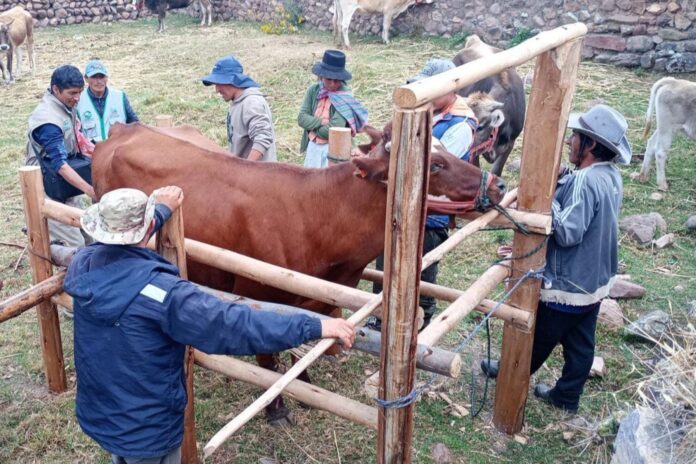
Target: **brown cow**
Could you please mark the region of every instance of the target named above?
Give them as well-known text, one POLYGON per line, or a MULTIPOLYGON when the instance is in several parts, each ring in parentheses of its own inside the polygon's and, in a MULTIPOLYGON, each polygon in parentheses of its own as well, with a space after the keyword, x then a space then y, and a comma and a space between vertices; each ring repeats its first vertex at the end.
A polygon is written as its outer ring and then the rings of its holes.
MULTIPOLYGON (((149 193, 156 188, 167 185, 178 185, 186 192, 183 206, 186 236, 274 264, 345 285, 356 287, 364 268, 382 252, 385 228, 387 157, 362 158, 323 169, 307 169, 293 165, 277 163, 257 163, 231 156, 190 126, 162 129, 136 124, 127 125, 115 124, 111 129, 107 140, 96 145, 93 160, 94 187, 98 197, 116 188, 131 187, 149 193)), ((327 315, 335 309, 329 305, 292 294, 188 260, 189 279, 215 288, 256 299, 299 306, 327 315)), ((431 158, 430 193, 458 200, 470 200, 478 193, 481 176, 480 169, 447 153, 434 153, 431 158)), ((269 420, 283 419, 289 414, 279 397, 267 410, 269 420)), ((259 364, 267 368, 276 368, 273 356, 257 356, 259 364)), ((503 194, 497 185, 491 185, 487 193, 497 203, 503 194)))
POLYGON ((21 72, 22 58, 23 60, 21 45, 26 42, 26 46, 32 74, 35 72, 35 63, 33 45, 33 22, 31 14, 26 11, 22 6, 17 6, 0 14, 0 67, 3 77, 9 83, 14 83, 14 75, 19 76, 21 72), (17 57, 17 61, 15 69, 13 71, 13 52, 17 57), (6 68, 2 61, 2 54, 6 54, 6 68))

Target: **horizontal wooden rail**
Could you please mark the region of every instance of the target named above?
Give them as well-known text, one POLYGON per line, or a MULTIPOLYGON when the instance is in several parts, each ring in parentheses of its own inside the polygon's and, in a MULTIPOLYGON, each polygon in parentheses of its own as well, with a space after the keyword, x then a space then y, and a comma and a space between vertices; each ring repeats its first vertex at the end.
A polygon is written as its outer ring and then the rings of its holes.
MULTIPOLYGON (((552 227, 552 219, 550 215, 538 213, 522 212, 515 209, 507 209, 507 213, 511 216, 514 221, 525 226, 527 230, 532 233, 544 235, 550 235, 552 227)), ((517 229, 517 226, 506 217, 500 216, 491 221, 488 225, 496 228, 517 229)), ((471 212, 456 216, 467 221, 472 221, 477 219, 485 213, 475 212, 471 212)))
POLYGON ((65 270, 1 302, 0 303, 0 323, 4 322, 19 315, 56 294, 62 292, 62 288, 65 275, 65 270))
POLYGON ((448 71, 396 88, 393 94, 393 103, 398 107, 404 109, 413 109, 428 103, 439 97, 461 89, 486 77, 497 74, 508 68, 520 65, 541 54, 573 40, 584 36, 587 32, 587 26, 581 23, 575 23, 542 32, 518 45, 510 49, 472 61, 448 71))

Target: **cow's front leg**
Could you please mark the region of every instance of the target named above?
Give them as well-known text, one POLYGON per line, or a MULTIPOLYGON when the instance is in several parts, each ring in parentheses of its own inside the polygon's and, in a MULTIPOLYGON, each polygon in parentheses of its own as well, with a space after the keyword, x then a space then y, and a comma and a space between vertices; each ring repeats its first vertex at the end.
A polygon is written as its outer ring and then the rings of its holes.
MULTIPOLYGON (((291 412, 284 404, 283 398, 279 394, 265 409, 267 422, 274 426, 281 426, 294 425, 294 420, 291 412)), ((257 363, 263 368, 278 372, 279 368, 277 354, 259 354, 255 357, 257 358, 257 363)))

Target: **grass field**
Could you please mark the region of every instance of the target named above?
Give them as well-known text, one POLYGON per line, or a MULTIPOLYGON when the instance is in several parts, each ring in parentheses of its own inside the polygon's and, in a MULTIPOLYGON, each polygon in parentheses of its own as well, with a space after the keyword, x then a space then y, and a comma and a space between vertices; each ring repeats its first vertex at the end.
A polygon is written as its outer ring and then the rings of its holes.
MULTIPOLYGON (((0 297, 6 297, 30 285, 28 259, 20 253, 27 240, 22 233, 23 215, 17 171, 24 159, 27 117, 48 85, 51 71, 58 65, 69 62, 82 68, 90 57, 103 58, 111 72, 110 85, 124 89, 142 120, 151 124, 157 114, 172 114, 176 122, 193 124, 218 143, 224 144, 226 104, 198 79, 208 72, 217 58, 232 53, 239 57, 249 74, 261 84, 273 111, 280 160, 291 163, 301 163, 296 115, 306 87, 314 80, 309 68, 331 44, 331 35, 310 33, 280 36, 264 35, 255 24, 225 23, 201 30, 193 18, 170 17, 166 34, 155 34, 154 20, 108 25, 85 25, 40 30, 35 34, 38 68, 35 77, 25 75, 13 86, 0 85, 0 243, 0 278, 4 283, 0 297)), ((36 317, 32 311, 0 327, 0 463, 56 463, 109 462, 109 456, 81 431, 74 416, 74 373, 71 320, 61 319, 70 390, 60 396, 47 395, 42 369, 36 317)), ((663 250, 637 247, 622 236, 620 256, 623 271, 649 290, 642 300, 621 303, 629 320, 656 308, 669 312, 678 324, 684 324, 686 303, 696 299, 696 234, 685 229, 686 218, 696 213, 696 144, 679 137, 672 147, 667 172, 670 190, 659 202, 648 198, 656 190, 654 174, 649 184, 639 184, 628 177, 639 169, 638 161, 622 169, 625 186, 623 215, 656 211, 663 215, 676 238, 674 246, 663 250)), ((578 434, 564 442, 563 423, 569 418, 529 399, 526 428, 516 441, 495 432, 491 424, 493 383, 483 412, 476 418, 454 416, 441 396, 427 395, 417 404, 414 461, 429 463, 431 445, 443 441, 461 463, 513 462, 538 463, 609 462, 613 433, 578 434)), ((358 463, 374 461, 375 433, 320 411, 308 411, 289 401, 298 424, 293 428, 273 429, 258 416, 219 451, 209 462, 257 463, 263 457, 273 458, 279 463, 358 463)), ((398 37, 387 47, 373 38, 357 39, 348 56, 354 94, 369 107, 371 123, 379 126, 390 117, 392 89, 417 71, 430 56, 452 57, 455 52, 445 40, 398 37)), ((609 372, 606 378, 589 380, 579 413, 593 425, 631 408, 636 384, 644 373, 640 359, 651 356, 649 346, 628 344, 618 333, 599 328, 597 352, 606 359, 609 372)), ((622 111, 630 122, 629 136, 636 154, 642 154, 645 145, 640 137, 650 86, 659 76, 582 63, 574 108, 581 110, 598 97, 622 111)), ((220 427, 229 411, 240 411, 260 394, 260 390, 196 369, 196 419, 201 446, 220 427)), ((507 231, 481 233, 442 261, 440 284, 463 289, 494 261, 497 246, 512 237, 507 231)), ((355 353, 343 364, 322 359, 311 372, 314 380, 321 386, 367 403, 361 388, 365 377, 378 368, 377 360, 355 353)), ((485 351, 485 336, 478 336, 463 354, 466 368, 461 380, 439 380, 437 390, 470 410, 471 370, 479 398, 484 384, 475 366, 485 351)), ((559 350, 534 379, 551 381, 559 375, 563 360, 559 350)), ((478 320, 474 317, 465 321, 444 343, 453 347, 478 320)), ((492 322, 493 352, 499 351, 501 323, 492 322)), ((523 75, 533 72, 531 64, 520 68, 523 75)), ((515 175, 507 173, 509 185, 517 184, 515 175)))

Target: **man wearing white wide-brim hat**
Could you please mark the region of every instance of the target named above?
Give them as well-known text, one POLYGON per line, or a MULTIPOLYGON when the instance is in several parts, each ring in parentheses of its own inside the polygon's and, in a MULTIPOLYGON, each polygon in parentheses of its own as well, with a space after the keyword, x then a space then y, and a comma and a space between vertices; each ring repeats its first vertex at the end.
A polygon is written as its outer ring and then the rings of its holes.
POLYGON ((98 242, 78 251, 69 266, 64 288, 74 299, 74 348, 77 379, 76 414, 82 430, 112 455, 112 462, 118 464, 179 464, 183 431, 184 409, 187 402, 183 366, 185 346, 191 345, 207 353, 247 355, 278 352, 318 338, 338 338, 347 347, 351 346, 355 336, 353 325, 342 319, 319 320, 304 314, 286 315, 254 310, 247 306, 223 301, 202 291, 190 282, 179 277, 178 268, 146 247, 148 240, 183 202, 184 197, 181 188, 169 186, 158 190, 149 196, 139 190, 120 189, 104 194, 99 202, 88 209, 82 217, 82 228, 98 242))
MULTIPOLYGON (((618 266, 618 220, 623 194, 622 178, 615 164, 629 164, 631 156, 631 148, 626 136, 627 122, 621 114, 607 105, 598 105, 583 113, 570 114, 568 129, 572 130, 565 143, 569 146, 569 161, 576 167, 575 171, 560 178, 552 206, 553 232, 548 242, 544 280, 537 312, 531 367, 532 374, 540 368, 558 344, 562 344, 565 363, 560 378, 553 387, 541 383, 536 386, 534 394, 543 401, 555 407, 571 412, 578 411, 580 397, 594 360, 595 330, 601 300, 607 296, 614 282, 618 266)), ((484 360, 481 364, 485 373, 492 377, 498 374, 498 362, 484 360)))

